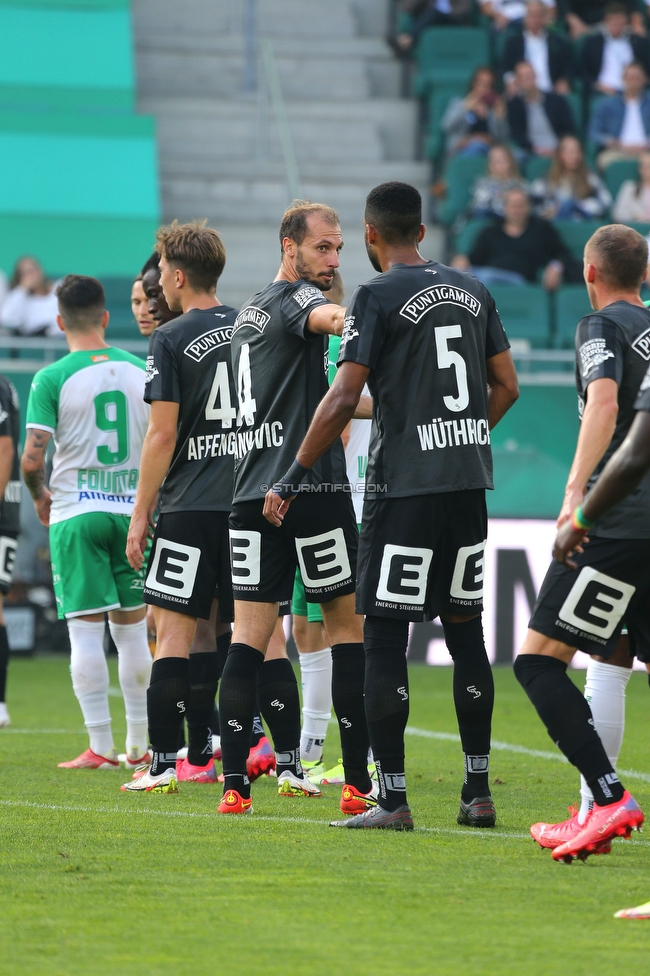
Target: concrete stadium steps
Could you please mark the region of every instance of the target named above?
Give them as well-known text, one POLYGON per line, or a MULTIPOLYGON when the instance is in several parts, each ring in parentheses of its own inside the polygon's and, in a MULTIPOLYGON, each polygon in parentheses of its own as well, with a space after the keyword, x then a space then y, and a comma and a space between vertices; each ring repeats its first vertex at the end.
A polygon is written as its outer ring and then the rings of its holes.
MULTIPOLYGON (((229 257, 222 284, 223 300, 237 306, 276 273, 279 253, 276 230, 289 197, 281 143, 261 65, 258 93, 244 93, 245 53, 243 0, 132 0, 136 39, 139 109, 156 116, 164 219, 206 217, 224 233, 229 257)), ((400 98, 400 65, 384 41, 390 0, 258 0, 258 37, 271 42, 284 98, 303 196, 328 203, 339 211, 347 239, 342 271, 350 289, 371 275, 360 230, 365 196, 376 183, 394 179, 412 182, 425 195, 429 179, 429 164, 416 161, 418 116, 415 100, 400 98)), ((442 251, 439 243, 429 253, 434 257, 442 251)))

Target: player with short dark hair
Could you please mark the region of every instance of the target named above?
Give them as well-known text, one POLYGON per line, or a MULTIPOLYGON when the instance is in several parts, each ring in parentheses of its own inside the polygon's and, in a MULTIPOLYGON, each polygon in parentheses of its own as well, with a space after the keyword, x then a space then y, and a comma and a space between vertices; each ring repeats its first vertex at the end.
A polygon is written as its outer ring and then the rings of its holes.
MULTIPOLYGON (((559 824, 538 823, 531 827, 531 835, 559 861, 610 852, 612 837, 628 834, 643 822, 643 813, 615 774, 612 751, 618 753, 623 729, 617 730, 616 744, 606 749, 589 703, 568 677, 567 667, 578 649, 603 661, 601 681, 615 680, 619 670, 626 682, 630 670, 606 664, 615 652, 624 621, 627 627, 631 652, 643 660, 650 660, 650 622, 647 607, 650 591, 650 477, 646 476, 636 492, 603 517, 590 533, 589 545, 575 556, 576 570, 558 562, 551 563, 534 607, 526 639, 515 663, 515 672, 553 740, 582 775, 593 801, 591 810, 579 811, 559 824)), ((638 294, 646 273, 648 252, 646 240, 631 228, 619 224, 599 228, 584 247, 584 277, 593 311, 579 322, 576 333, 576 378, 582 423, 558 525, 572 519, 576 527, 589 527, 581 508, 584 495, 626 437, 634 418, 634 406, 647 366, 650 313, 638 294)), ((612 740, 603 723, 600 727, 608 744, 612 740)))
POLYGON ((10 651, 3 613, 4 596, 9 592, 12 580, 20 523, 21 486, 19 464, 18 445, 20 434, 20 405, 17 391, 12 383, 4 376, 0 376, 0 728, 9 726, 11 722, 6 703, 6 685, 10 651))
POLYGON ((231 502, 235 435, 235 390, 230 367, 230 343, 236 311, 220 303, 215 292, 225 261, 225 250, 220 236, 203 222, 161 228, 157 235, 161 286, 169 309, 183 314, 154 330, 150 342, 144 399, 151 404, 150 422, 143 448, 140 480, 127 541, 127 555, 132 566, 139 570, 144 564, 152 512, 162 485, 159 511, 145 581, 144 600, 153 606, 157 633, 156 652, 147 699, 152 755, 151 767, 122 789, 169 794, 177 791, 177 780, 203 783, 216 782, 210 727, 219 677, 218 643, 229 644, 232 609, 228 539, 228 516, 231 502), (177 763, 177 748, 184 716, 189 724, 188 756, 177 763), (195 642, 198 618, 210 622, 203 641, 195 642))
MULTIPOLYGON (((365 242, 372 266, 382 273, 357 289, 347 307, 336 378, 317 410, 295 462, 281 480, 284 485, 300 484, 351 418, 367 379, 373 402, 373 421, 359 552, 357 612, 365 615, 365 708, 380 788, 378 806, 336 826, 413 830, 404 774, 404 734, 409 708, 407 653, 409 622, 442 616, 447 645, 455 662, 454 693, 466 768, 458 822, 476 826, 493 826, 496 818, 488 781, 493 682, 481 629, 483 558, 487 529, 485 489, 492 487, 492 464, 489 432, 517 398, 517 381, 507 339, 491 296, 474 277, 423 258, 417 248, 424 235, 419 191, 405 183, 388 183, 375 188, 367 197, 365 242)), ((264 514, 274 523, 290 517, 291 488, 268 492, 264 514)))
POLYGON ((172 311, 167 304, 160 282, 159 254, 155 251, 147 261, 141 271, 143 291, 147 299, 149 313, 154 323, 155 328, 178 317, 183 312, 177 311, 172 311))
POLYGON ((141 401, 145 362, 129 353, 109 346, 104 337, 110 314, 105 310, 103 286, 96 278, 68 274, 58 287, 59 327, 64 332, 71 353, 37 372, 32 383, 27 410, 27 431, 22 463, 23 476, 41 523, 49 527, 53 583, 59 617, 66 620, 70 639, 72 683, 89 733, 90 747, 73 760, 58 764, 64 768, 110 769, 120 767, 113 741, 108 698, 109 676, 104 651, 105 612, 118 653, 118 674, 127 712, 126 766, 133 769, 147 757, 146 689, 151 667, 142 596, 143 574, 130 568, 124 553, 129 520, 139 476, 141 449, 150 409, 141 401), (46 487, 46 451, 52 437, 55 447, 49 491, 46 487))
POLYGON ((343 244, 338 215, 327 206, 296 201, 283 217, 280 233, 282 260, 276 279, 247 302, 237 317, 231 345, 239 403, 234 495, 230 527, 235 619, 233 641, 223 674, 219 698, 225 789, 219 812, 244 814, 251 810, 250 786, 244 765, 258 679, 261 710, 270 728, 276 751, 279 794, 285 796, 320 796, 322 791, 305 777, 300 762, 300 705, 295 675, 288 659, 264 660, 280 603, 291 598, 297 562, 300 566, 307 602, 320 603, 333 652, 332 700, 339 722, 348 795, 344 808, 352 812, 375 804, 375 791, 367 770, 368 738, 363 706, 363 649, 360 619, 354 613, 357 531, 346 479, 344 453, 339 439, 312 472, 284 525, 271 527, 262 514, 265 493, 293 458, 316 407, 327 388, 327 335, 342 332, 344 309, 327 301, 343 244))

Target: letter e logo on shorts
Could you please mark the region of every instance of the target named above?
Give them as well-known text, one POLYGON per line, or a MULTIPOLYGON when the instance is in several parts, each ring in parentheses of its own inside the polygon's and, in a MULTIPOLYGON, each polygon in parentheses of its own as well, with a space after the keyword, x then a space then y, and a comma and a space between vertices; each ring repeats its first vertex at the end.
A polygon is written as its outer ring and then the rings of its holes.
POLYGON ((313 537, 295 539, 300 570, 306 588, 317 589, 325 585, 335 584, 351 578, 351 569, 343 529, 339 527, 313 537))
POLYGON ((432 549, 400 546, 388 544, 384 547, 376 599, 391 602, 399 602, 412 605, 423 606, 426 594, 429 569, 433 554, 432 549))
POLYGON ((2 536, 0 539, 0 582, 10 585, 12 581, 17 544, 17 540, 7 536, 2 536))
POLYGON ((193 590, 201 554, 200 549, 176 542, 172 542, 159 537, 156 541, 154 554, 145 585, 147 589, 187 599, 191 597, 193 590))
POLYGON ((450 596, 459 600, 481 600, 483 596, 484 562, 484 552, 486 541, 473 546, 461 547, 458 552, 450 589, 450 596))
POLYGON ((625 612, 636 587, 601 573, 592 567, 583 567, 580 571, 578 577, 559 612, 560 619, 584 632, 596 635, 606 640, 610 638, 625 612))
POLYGON ((256 586, 260 584, 260 569, 261 535, 258 531, 248 531, 236 529, 230 529, 231 559, 231 570, 233 585, 238 584, 256 586))

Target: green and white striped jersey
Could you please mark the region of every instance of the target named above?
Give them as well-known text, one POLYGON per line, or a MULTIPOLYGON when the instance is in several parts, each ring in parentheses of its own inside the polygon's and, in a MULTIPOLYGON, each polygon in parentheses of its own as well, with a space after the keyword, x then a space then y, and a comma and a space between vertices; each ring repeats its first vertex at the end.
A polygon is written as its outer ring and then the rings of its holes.
POLYGON ((28 402, 26 427, 50 431, 53 436, 55 451, 49 487, 53 495, 50 520, 52 524, 88 512, 99 511, 131 515, 138 481, 142 446, 148 423, 149 407, 143 400, 145 363, 130 353, 110 347, 105 349, 71 353, 41 370, 34 377, 28 402))

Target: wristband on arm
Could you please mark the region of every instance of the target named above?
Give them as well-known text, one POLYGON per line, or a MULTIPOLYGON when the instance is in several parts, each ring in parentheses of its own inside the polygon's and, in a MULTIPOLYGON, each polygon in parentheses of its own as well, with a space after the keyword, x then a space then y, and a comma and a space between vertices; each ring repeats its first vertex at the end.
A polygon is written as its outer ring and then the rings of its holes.
POLYGON ((595 522, 588 519, 583 515, 582 506, 578 506, 572 516, 571 521, 573 529, 577 531, 586 531, 592 528, 595 524, 595 522))
POLYGON ((300 489, 300 484, 310 469, 302 466, 296 459, 282 478, 272 486, 273 491, 282 499, 285 500, 299 493, 300 489))

